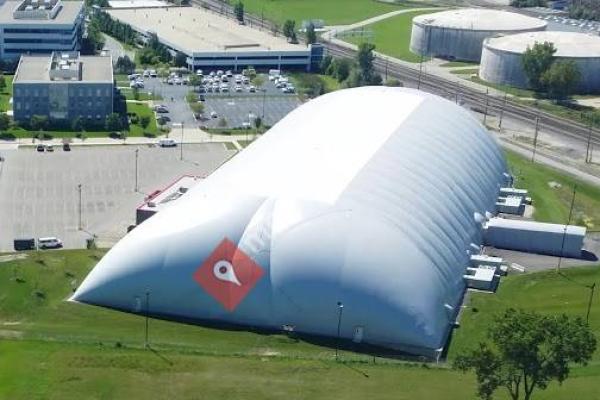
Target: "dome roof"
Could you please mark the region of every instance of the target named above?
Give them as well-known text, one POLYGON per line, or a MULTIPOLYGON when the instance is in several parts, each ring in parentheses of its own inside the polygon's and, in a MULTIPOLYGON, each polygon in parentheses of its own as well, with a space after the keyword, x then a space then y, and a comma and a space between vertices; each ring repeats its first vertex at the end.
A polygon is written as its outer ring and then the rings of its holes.
POLYGON ((469 30, 476 31, 509 31, 536 30, 543 29, 548 25, 545 21, 517 13, 488 9, 456 9, 452 10, 444 11, 428 14, 420 15, 413 18, 413 22, 434 27, 469 30))
POLYGON ((359 326, 365 342, 420 353, 435 351, 444 344, 464 289, 462 276, 469 261, 467 250, 481 239, 481 225, 474 216, 493 209, 505 166, 503 155, 489 133, 468 112, 445 99, 410 89, 377 87, 342 90, 319 97, 294 110, 260 138, 192 189, 172 206, 149 219, 126 236, 101 260, 74 295, 74 300, 131 311, 132 299, 151 287, 154 313, 176 319, 209 320, 279 329, 284 325, 292 325, 299 332, 329 336, 336 336, 338 302, 345 307, 340 336, 351 339, 359 326), (223 283, 217 267, 216 259, 226 259, 240 280, 223 283))

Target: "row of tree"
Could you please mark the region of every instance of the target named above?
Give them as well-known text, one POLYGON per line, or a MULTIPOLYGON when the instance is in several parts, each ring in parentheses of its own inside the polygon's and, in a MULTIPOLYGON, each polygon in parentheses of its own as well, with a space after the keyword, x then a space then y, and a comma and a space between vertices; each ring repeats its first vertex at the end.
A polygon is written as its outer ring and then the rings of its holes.
POLYGON ((584 19, 591 20, 600 20, 600 2, 597 0, 570 0, 568 8, 570 18, 584 19))
POLYGON ((330 56, 326 56, 321 63, 321 71, 324 73, 333 77, 341 83, 343 87, 356 87, 370 85, 382 85, 382 76, 375 71, 374 64, 375 57, 373 53, 375 45, 371 43, 361 43, 358 48, 358 52, 355 60, 343 58, 333 58, 330 56))
POLYGON ((132 45, 136 45, 137 34, 131 26, 114 19, 107 13, 103 12, 97 12, 94 16, 89 26, 97 24, 99 30, 117 39, 122 42, 132 45))
POLYGON ((510 4, 511 6, 520 8, 525 7, 545 7, 547 4, 547 0, 511 0, 510 4))
POLYGON ((554 56, 556 49, 552 43, 548 42, 537 43, 532 47, 528 47, 522 58, 523 68, 528 79, 531 88, 539 92, 544 92, 551 98, 558 100, 566 99, 575 91, 579 84, 581 79, 581 73, 573 60, 557 60, 554 56))

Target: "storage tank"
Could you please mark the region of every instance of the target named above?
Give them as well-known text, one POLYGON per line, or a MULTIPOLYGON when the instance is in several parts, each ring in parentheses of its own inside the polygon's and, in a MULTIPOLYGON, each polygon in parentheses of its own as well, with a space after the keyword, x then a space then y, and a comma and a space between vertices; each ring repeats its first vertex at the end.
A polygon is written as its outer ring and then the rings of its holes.
POLYGON ((576 91, 580 93, 589 93, 600 92, 600 36, 574 32, 545 31, 547 32, 531 32, 485 39, 479 74, 482 79, 492 83, 508 85, 523 88, 529 88, 529 83, 522 65, 522 56, 528 47, 532 47, 537 43, 551 42, 557 50, 554 55, 557 60, 571 60, 575 62, 581 73, 580 83, 576 91))
POLYGON ((410 50, 416 54, 464 61, 479 62, 481 57, 482 45, 485 38, 504 33, 516 33, 545 30, 547 25, 545 21, 520 14, 510 12, 485 9, 458 9, 422 15, 413 18, 413 22, 410 46, 410 50))

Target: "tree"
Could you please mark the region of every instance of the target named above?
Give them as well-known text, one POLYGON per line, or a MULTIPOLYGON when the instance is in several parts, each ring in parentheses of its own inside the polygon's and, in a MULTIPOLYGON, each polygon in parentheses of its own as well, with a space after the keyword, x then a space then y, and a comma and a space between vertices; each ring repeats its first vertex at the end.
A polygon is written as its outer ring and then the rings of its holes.
POLYGON ((373 62, 375 58, 373 52, 375 48, 375 44, 369 43, 364 42, 359 45, 357 56, 358 67, 363 80, 367 84, 371 82, 375 74, 373 62))
POLYGON ((124 74, 131 74, 135 71, 136 65, 127 55, 125 55, 118 57, 115 67, 117 72, 117 73, 124 74))
POLYGON ((514 7, 520 8, 525 7, 544 7, 548 4, 546 0, 511 0, 510 5, 514 7))
POLYGON ((140 117, 140 121, 139 122, 143 129, 146 129, 148 126, 150 122, 150 117, 146 115, 140 117))
POLYGON ((185 53, 181 52, 177 52, 175 57, 173 61, 175 67, 186 67, 187 65, 187 57, 185 53))
POLYGON ((295 21, 293 20, 289 20, 289 19, 284 22, 283 28, 283 32, 284 36, 288 39, 288 42, 295 43, 297 42, 297 39, 295 29, 295 21))
POLYGON ((0 113, 0 132, 9 130, 10 125, 10 117, 5 113, 0 113))
POLYGON ((404 86, 402 82, 395 78, 390 78, 392 79, 388 79, 385 83, 385 86, 392 87, 402 87, 404 86))
POLYGON ((238 22, 243 23, 244 23, 244 4, 241 2, 243 1, 238 1, 234 6, 234 13, 238 22))
POLYGON ((541 83, 550 97, 558 100, 567 98, 575 91, 581 80, 581 74, 577 66, 574 61, 570 60, 568 61, 558 61, 552 64, 550 68, 543 73, 540 79, 541 83))
POLYGON ((71 129, 75 132, 80 132, 84 130, 84 125, 83 121, 81 117, 78 116, 74 118, 71 123, 71 129))
POLYGON ((262 124, 263 122, 261 117, 257 116, 254 119, 254 125, 257 132, 259 131, 262 126, 262 124))
POLYGON ((313 44, 317 42, 317 37, 314 25, 311 21, 306 28, 306 32, 305 39, 307 46, 313 44))
POLYGON ((1 72, 0 75, 0 93, 4 92, 7 86, 5 77, 4 76, 1 72))
POLYGON ((46 130, 48 127, 49 122, 47 116, 39 115, 33 115, 30 120, 30 128, 37 131, 46 130))
POLYGON ((522 61, 523 69, 527 77, 529 84, 533 89, 538 90, 542 89, 541 78, 544 72, 548 70, 554 61, 554 54, 556 51, 552 42, 545 42, 543 43, 535 43, 533 47, 528 47, 522 57, 522 61))
POLYGON ((497 389, 502 387, 506 388, 513 400, 523 399, 530 400, 535 389, 545 390, 551 381, 555 380, 561 383, 568 379, 571 364, 586 364, 591 358, 596 348, 596 340, 588 325, 580 317, 574 318, 565 315, 549 316, 520 310, 508 309, 505 313, 496 317, 488 331, 488 336, 492 343, 480 343, 478 348, 458 356, 454 363, 455 368, 465 372, 473 369, 476 375, 478 396, 485 400, 489 400, 497 389))
POLYGON ((106 130, 111 131, 121 131, 123 128, 123 123, 120 115, 116 113, 111 113, 106 117, 105 124, 106 130))
POLYGON ((333 59, 330 55, 325 55, 322 59, 319 67, 319 71, 322 73, 328 73, 329 68, 332 63, 333 59))
POLYGON ((337 82, 342 82, 346 80, 349 76, 352 69, 352 64, 350 60, 343 58, 334 60, 331 64, 331 75, 339 81, 337 82))
POLYGON ((197 86, 198 86, 201 84, 201 80, 199 76, 193 73, 189 75, 189 85, 192 86, 193 90, 195 90, 197 86))

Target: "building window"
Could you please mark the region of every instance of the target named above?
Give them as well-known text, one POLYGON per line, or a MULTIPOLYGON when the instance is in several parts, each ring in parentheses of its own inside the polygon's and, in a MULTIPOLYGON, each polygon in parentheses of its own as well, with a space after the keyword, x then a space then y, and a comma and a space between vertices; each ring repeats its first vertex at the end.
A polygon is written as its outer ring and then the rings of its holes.
POLYGON ((21 108, 21 103, 19 102, 15 102, 15 110, 20 110, 21 108))

